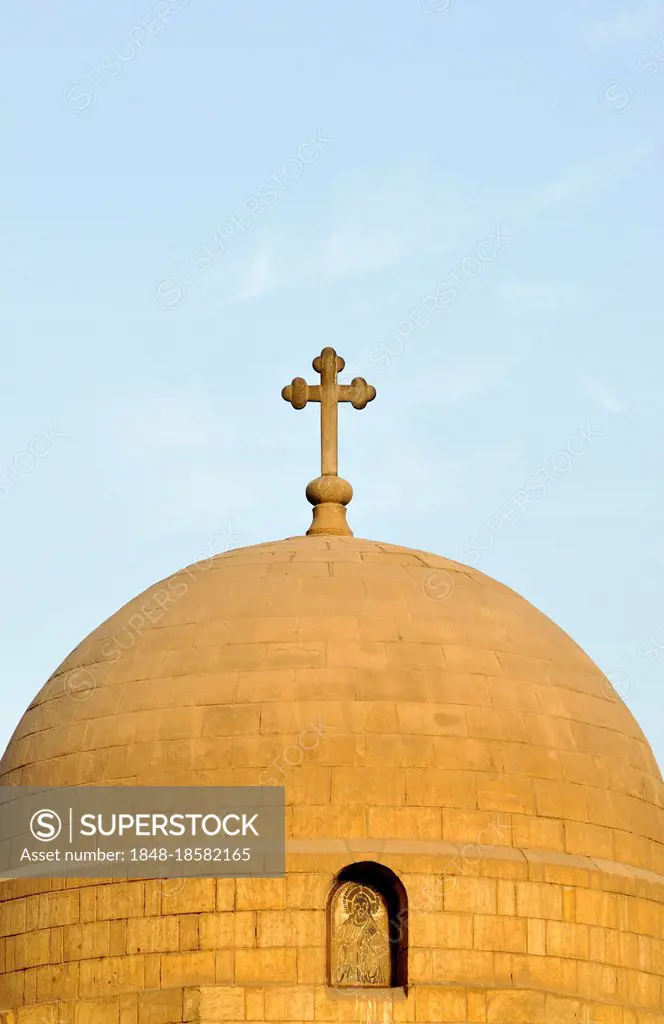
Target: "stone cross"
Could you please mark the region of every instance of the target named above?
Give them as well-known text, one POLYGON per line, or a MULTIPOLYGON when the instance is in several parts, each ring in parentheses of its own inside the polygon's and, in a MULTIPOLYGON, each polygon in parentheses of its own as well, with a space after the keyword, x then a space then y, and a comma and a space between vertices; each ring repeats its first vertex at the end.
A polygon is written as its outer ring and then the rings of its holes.
POLYGON ((310 402, 319 402, 321 407, 321 476, 309 484, 306 492, 308 500, 314 507, 314 520, 307 534, 353 535, 346 521, 345 507, 352 498, 352 489, 349 483, 338 476, 338 402, 349 402, 357 409, 362 409, 376 397, 376 389, 360 377, 354 378, 350 385, 340 385, 337 381, 338 374, 344 369, 345 363, 332 347, 327 347, 313 360, 312 367, 321 377, 321 385, 309 385, 304 378, 296 377, 291 384, 283 388, 282 397, 296 409, 303 409, 310 402))

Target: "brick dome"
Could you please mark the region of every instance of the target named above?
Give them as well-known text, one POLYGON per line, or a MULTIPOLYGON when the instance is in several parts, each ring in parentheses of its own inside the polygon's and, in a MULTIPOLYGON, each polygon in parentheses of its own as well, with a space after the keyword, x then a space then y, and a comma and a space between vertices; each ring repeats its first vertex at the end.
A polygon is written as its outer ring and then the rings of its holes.
POLYGON ((286 879, 165 881, 0 883, 0 933, 6 944, 0 1008, 28 1007, 7 1019, 22 1024, 34 1009, 89 1007, 79 1019, 128 1024, 156 1021, 495 1021, 566 1020, 633 1021, 622 1010, 639 1010, 653 1024, 664 1006, 664 785, 640 727, 601 672, 567 635, 513 591, 468 567, 427 553, 348 537, 311 536, 234 550, 176 574, 137 597, 91 634, 60 666, 25 713, 0 764, 1 783, 30 785, 133 784, 285 785, 288 853, 286 879), (355 994, 352 1003, 327 982, 327 902, 336 874, 361 860, 392 870, 408 898, 408 985, 355 994))

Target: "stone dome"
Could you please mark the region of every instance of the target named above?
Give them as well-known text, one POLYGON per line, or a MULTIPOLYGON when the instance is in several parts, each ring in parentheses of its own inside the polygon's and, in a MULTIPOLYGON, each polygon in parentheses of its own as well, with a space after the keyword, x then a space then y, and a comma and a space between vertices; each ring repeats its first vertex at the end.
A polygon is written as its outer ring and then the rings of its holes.
POLYGON ((228 552, 175 574, 133 600, 92 633, 59 667, 26 711, 0 764, 0 782, 6 785, 285 785, 288 870, 284 879, 186 881, 175 889, 166 882, 0 882, 0 932, 7 945, 0 1006, 17 1012, 11 1024, 37 1020, 19 1007, 88 1006, 86 1021, 340 1021, 605 1021, 662 1020, 664 963, 664 784, 644 734, 605 676, 567 635, 516 593, 474 569, 425 552, 343 536, 304 536, 228 552), (356 862, 370 862, 393 871, 408 898, 408 985, 355 994, 352 1004, 328 983, 328 900, 336 875, 356 862))

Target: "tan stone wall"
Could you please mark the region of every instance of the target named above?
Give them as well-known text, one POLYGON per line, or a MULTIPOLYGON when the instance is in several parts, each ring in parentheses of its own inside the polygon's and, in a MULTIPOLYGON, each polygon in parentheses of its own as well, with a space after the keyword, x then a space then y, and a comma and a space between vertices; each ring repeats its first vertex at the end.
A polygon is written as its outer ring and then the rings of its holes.
POLYGON ((581 858, 539 854, 526 857, 497 847, 478 857, 467 848, 454 858, 413 854, 373 856, 399 873, 409 896, 409 993, 355 995, 331 991, 326 984, 326 901, 334 873, 348 862, 347 854, 291 854, 286 879, 155 881, 58 886, 4 883, 0 911, 0 1007, 6 1007, 4 1024, 174 1024, 186 1021, 354 1022, 360 1024, 451 1021, 484 1024, 527 1024, 542 1020, 559 1024, 661 1024, 664 1020, 664 881, 617 865, 600 867, 581 858))

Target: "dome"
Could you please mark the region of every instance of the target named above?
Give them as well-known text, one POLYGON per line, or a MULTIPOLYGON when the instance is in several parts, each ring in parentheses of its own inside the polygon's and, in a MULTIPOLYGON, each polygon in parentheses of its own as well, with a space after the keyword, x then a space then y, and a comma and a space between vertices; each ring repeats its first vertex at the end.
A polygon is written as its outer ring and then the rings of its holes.
POLYGON ((664 871, 664 790, 656 763, 640 728, 607 679, 568 636, 517 594, 476 570, 424 552, 346 537, 298 538, 229 551, 176 574, 150 588, 101 625, 59 667, 26 712, 1 763, 3 783, 67 785, 98 783, 249 785, 285 781, 290 805, 289 835, 311 835, 311 821, 301 824, 302 804, 316 809, 317 831, 324 837, 445 839, 468 842, 497 814, 514 815, 514 845, 601 857, 664 871), (310 752, 291 750, 293 772, 281 756, 304 730, 320 740, 310 752))
POLYGON ((234 550, 178 572, 137 597, 92 633, 57 669, 25 713, 0 764, 0 782, 6 786, 281 786, 285 792, 286 871, 277 877, 81 879, 0 880, 0 1021, 4 1024, 151 1024, 342 1021, 358 1024, 531 1024, 664 1024, 664 784, 643 733, 607 679, 570 638, 517 594, 473 569, 422 551, 353 538, 345 518, 353 487, 338 476, 337 403, 364 409, 377 393, 363 378, 337 384, 345 362, 329 347, 312 362, 321 385, 297 377, 281 393, 296 410, 318 401, 321 411, 321 475, 306 487, 314 518, 306 536, 234 550))
POLYGON ((474 1021, 573 1020, 583 1006, 599 1021, 614 1006, 661 1012, 664 965, 664 788, 656 762, 637 723, 600 670, 567 635, 516 593, 474 569, 425 552, 343 536, 311 535, 229 551, 158 582, 101 625, 59 667, 25 713, 0 763, 4 785, 285 785, 287 866, 285 879, 191 880, 170 892, 168 882, 52 883, 46 896, 37 882, 0 882, 2 933, 12 945, 0 1007, 88 1000, 99 1021, 117 1021, 123 999, 147 1010, 138 1020, 361 1020, 474 1021), (356 994, 353 1009, 330 987, 326 972, 327 901, 336 876, 361 861, 393 871, 408 898, 408 986, 375 990, 371 1012, 356 994))

